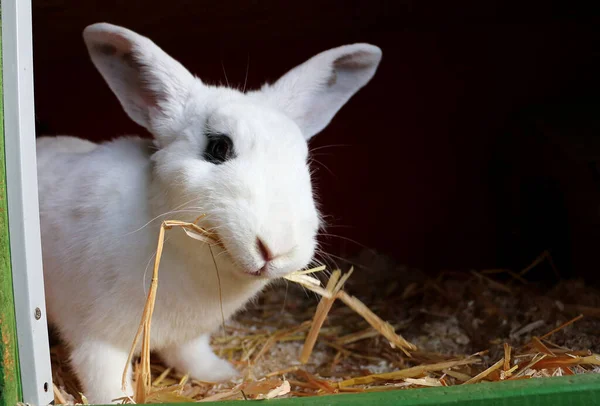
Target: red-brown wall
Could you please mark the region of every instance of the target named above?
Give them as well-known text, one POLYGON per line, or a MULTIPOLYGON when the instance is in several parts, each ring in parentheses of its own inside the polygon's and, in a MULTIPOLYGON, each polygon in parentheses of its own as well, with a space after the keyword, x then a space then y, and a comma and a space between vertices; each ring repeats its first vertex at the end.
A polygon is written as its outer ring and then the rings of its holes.
MULTIPOLYGON (((333 46, 360 41, 371 42, 383 48, 383 60, 376 77, 343 108, 330 126, 311 143, 322 166, 316 179, 323 206, 333 226, 327 231, 395 256, 399 262, 428 269, 508 266, 519 268, 548 248, 562 268, 593 276, 599 237, 600 198, 598 176, 600 123, 599 68, 600 37, 597 12, 541 2, 461 1, 224 1, 39 1, 34 1, 34 44, 36 107, 39 133, 72 134, 98 141, 127 133, 144 133, 129 120, 89 60, 80 35, 85 25, 102 20, 123 25, 147 35, 206 82, 225 82, 242 87, 248 71, 247 87, 255 88, 265 80, 272 80, 316 53, 333 46)), ((325 241, 332 252, 351 255, 361 247, 337 237, 325 241)))

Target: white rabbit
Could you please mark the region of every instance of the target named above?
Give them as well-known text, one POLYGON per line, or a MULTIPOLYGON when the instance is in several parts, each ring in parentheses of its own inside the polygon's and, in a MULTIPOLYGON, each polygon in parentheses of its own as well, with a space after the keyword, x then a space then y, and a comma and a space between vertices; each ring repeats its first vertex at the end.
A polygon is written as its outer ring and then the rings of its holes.
MULTIPOLYGON (((238 311, 268 283, 311 264, 321 220, 314 199, 308 162, 308 140, 327 126, 339 109, 374 76, 381 59, 380 48, 362 43, 343 46, 320 53, 259 90, 246 92, 206 85, 147 38, 121 27, 99 22, 84 29, 83 34, 91 59, 130 117, 154 136, 153 140, 125 136, 99 145, 72 137, 41 137, 37 143, 41 228, 48 318, 71 349, 71 362, 89 401, 96 404, 109 403, 125 395, 121 389, 121 377, 146 298, 161 219, 191 220, 206 213, 200 225, 216 232, 225 248, 214 247, 219 276, 208 245, 187 237, 181 230, 169 231, 162 260, 156 304, 152 321, 151 348, 157 351, 168 365, 199 380, 216 382, 234 378, 238 371, 211 351, 209 336, 222 324, 221 303, 225 319, 238 311)), ((130 381, 126 395, 133 394, 130 381)))

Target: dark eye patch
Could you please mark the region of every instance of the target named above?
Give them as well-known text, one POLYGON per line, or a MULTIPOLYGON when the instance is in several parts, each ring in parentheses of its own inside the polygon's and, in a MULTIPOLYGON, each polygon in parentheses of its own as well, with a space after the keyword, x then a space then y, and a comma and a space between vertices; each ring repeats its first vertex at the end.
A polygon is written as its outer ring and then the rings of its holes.
POLYGON ((204 159, 207 161, 217 165, 235 157, 233 142, 229 136, 224 134, 208 134, 208 143, 203 154, 204 159))

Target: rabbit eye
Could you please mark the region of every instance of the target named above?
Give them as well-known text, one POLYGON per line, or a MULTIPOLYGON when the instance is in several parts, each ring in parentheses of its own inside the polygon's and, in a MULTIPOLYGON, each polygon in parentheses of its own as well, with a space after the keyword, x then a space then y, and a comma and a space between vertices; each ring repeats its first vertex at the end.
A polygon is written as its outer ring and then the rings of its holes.
POLYGON ((222 134, 212 134, 208 136, 208 143, 204 152, 204 159, 214 164, 220 164, 230 159, 234 156, 233 143, 230 137, 226 135, 222 134))

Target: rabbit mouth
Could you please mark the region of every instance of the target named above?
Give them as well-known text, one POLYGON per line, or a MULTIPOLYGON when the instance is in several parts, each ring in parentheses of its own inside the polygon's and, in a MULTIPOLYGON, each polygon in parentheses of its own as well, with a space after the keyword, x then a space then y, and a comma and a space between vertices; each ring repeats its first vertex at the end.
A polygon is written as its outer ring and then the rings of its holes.
POLYGON ((269 269, 269 264, 265 263, 263 266, 257 269, 242 268, 243 272, 248 275, 254 278, 270 279, 274 276, 271 275, 271 271, 269 269))
POLYGON ((219 234, 213 229, 207 235, 207 239, 206 241, 209 245, 213 259, 214 261, 217 256, 222 257, 226 257, 238 272, 243 275, 255 279, 272 279, 280 277, 274 268, 272 263, 268 261, 265 262, 260 265, 253 266, 249 264, 241 258, 235 255, 235 250, 230 250, 225 243, 219 234), (218 254, 213 249, 213 247, 220 251, 218 254))
MULTIPOLYGON (((270 273, 268 269, 269 267, 266 262, 261 268, 253 268, 246 266, 231 252, 217 233, 213 231, 211 237, 211 247, 215 247, 222 252, 218 254, 221 258, 221 255, 227 258, 230 262, 241 274, 255 278, 269 278, 270 273)), ((217 252, 212 252, 213 258, 217 256, 217 252)))

